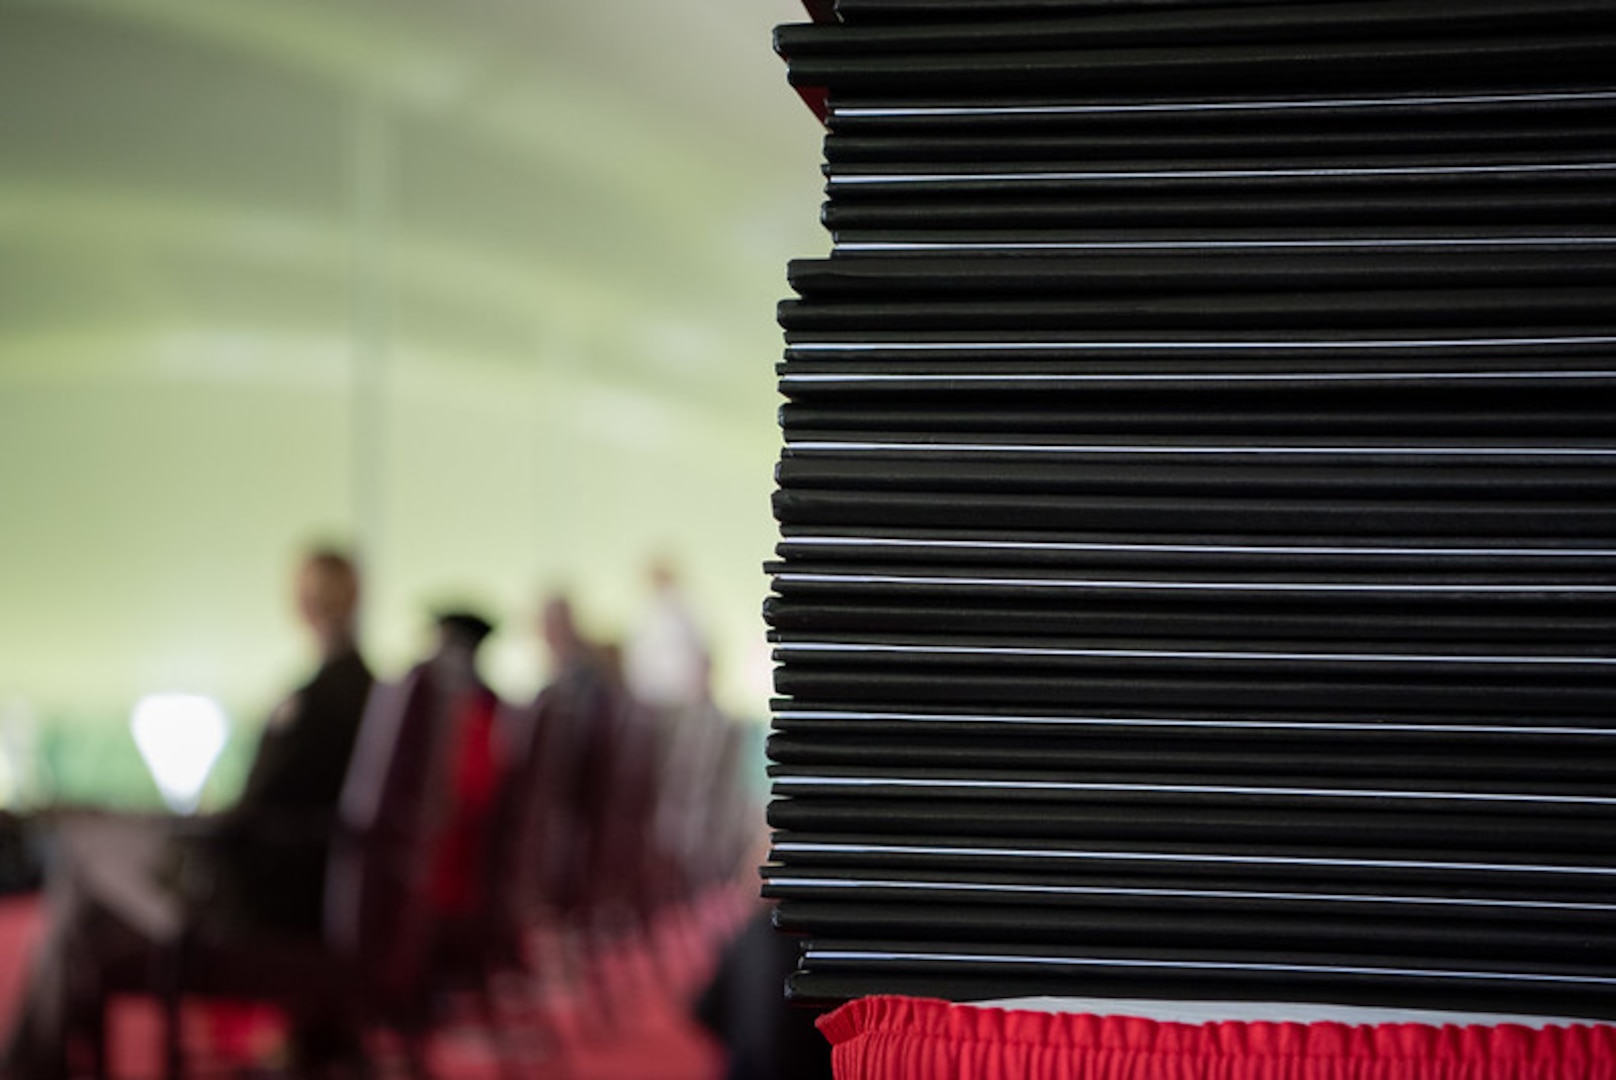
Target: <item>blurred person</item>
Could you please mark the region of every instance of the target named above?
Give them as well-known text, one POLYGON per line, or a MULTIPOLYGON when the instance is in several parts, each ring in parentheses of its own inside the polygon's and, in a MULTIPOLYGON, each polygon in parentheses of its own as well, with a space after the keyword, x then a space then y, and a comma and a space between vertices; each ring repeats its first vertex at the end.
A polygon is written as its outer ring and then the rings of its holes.
POLYGON ((542 605, 539 621, 539 631, 547 653, 550 684, 559 683, 572 676, 595 672, 603 661, 599 649, 583 635, 578 626, 571 601, 564 593, 556 592, 547 597, 542 605))
MULTIPOLYGON (((821 1011, 787 1002, 786 980, 796 969, 799 956, 798 940, 773 928, 774 901, 757 900, 748 919, 722 952, 712 978, 694 1005, 695 1019, 717 1037, 727 1053, 724 1080, 832 1080, 831 1047, 814 1025, 821 1011)), ((755 865, 766 861, 770 841, 760 814, 751 818, 750 862, 755 865)))
POLYGON ((237 804, 219 817, 207 841, 219 865, 218 895, 229 916, 252 925, 309 934, 320 932, 328 841, 336 820, 336 809, 373 676, 357 648, 355 630, 359 599, 359 578, 352 560, 336 550, 321 549, 307 555, 296 578, 297 610, 316 647, 320 663, 314 677, 274 710, 264 730, 237 804))
POLYGON ((553 916, 576 914, 585 897, 591 836, 587 835, 587 793, 600 784, 600 722, 613 696, 605 651, 579 631, 571 601, 565 593, 556 590, 544 598, 534 625, 544 653, 549 680, 530 704, 504 712, 499 741, 510 768, 523 770, 507 788, 511 826, 526 838, 530 854, 508 870, 513 890, 514 921, 526 919, 537 909, 553 916))
MULTIPOLYGON (((176 819, 84 814, 61 819, 46 884, 47 930, 35 954, 30 981, 0 1063, 0 1074, 15 1080, 56 1080, 68 1074, 68 1037, 95 1022, 97 973, 114 964, 136 961, 149 950, 151 933, 201 919, 237 929, 319 933, 326 862, 339 797, 372 678, 354 643, 360 579, 352 560, 335 549, 316 549, 303 558, 296 577, 296 607, 320 658, 315 675, 276 709, 266 725, 239 802, 216 819, 186 822, 185 838, 176 840, 176 819)), ((296 1018, 293 1053, 323 1053, 352 1041, 346 1031, 334 1035, 329 1018, 296 1018)))
POLYGON ((732 821, 724 816, 732 807, 730 773, 735 761, 730 745, 734 722, 713 702, 708 675, 710 666, 704 657, 697 700, 682 707, 660 710, 657 728, 656 764, 660 794, 655 807, 654 836, 662 876, 676 898, 685 899, 725 879, 735 866, 732 859, 740 854, 730 840, 735 834, 732 821))
POLYGON ((494 627, 488 619, 470 610, 440 612, 437 618, 437 650, 424 662, 438 691, 449 702, 443 714, 450 727, 440 745, 447 747, 445 800, 430 886, 434 912, 449 922, 474 918, 482 909, 490 821, 501 780, 501 754, 496 739, 496 722, 501 702, 478 673, 478 652, 494 627))
POLYGON ((786 978, 797 968, 798 943, 772 926, 770 904, 755 913, 721 955, 715 975, 697 1003, 697 1020, 720 1040, 727 1056, 723 1080, 832 1080, 831 1047, 815 1026, 819 1011, 788 1002, 785 995, 786 978))
POLYGON ((682 593, 672 563, 660 557, 652 562, 649 572, 652 588, 651 603, 626 641, 623 656, 623 674, 629 690, 639 701, 656 708, 673 708, 699 704, 706 693, 709 663, 708 648, 682 593))

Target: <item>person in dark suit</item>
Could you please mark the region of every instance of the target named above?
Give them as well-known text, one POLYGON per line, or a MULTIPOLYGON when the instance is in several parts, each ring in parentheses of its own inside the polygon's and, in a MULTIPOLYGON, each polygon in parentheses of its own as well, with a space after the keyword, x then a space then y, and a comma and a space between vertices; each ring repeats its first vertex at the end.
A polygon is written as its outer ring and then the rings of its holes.
POLYGON ((220 899, 230 916, 248 924, 312 934, 320 931, 328 840, 335 821, 336 808, 373 677, 357 649, 354 630, 359 594, 357 574, 351 562, 339 552, 323 550, 309 554, 299 572, 296 591, 299 612, 318 648, 321 663, 313 678, 285 700, 267 722, 238 803, 221 817, 206 844, 217 853, 220 899))
POLYGON ((773 928, 770 905, 760 906, 722 953, 716 971, 696 1004, 696 1019, 719 1039, 726 1053, 724 1080, 832 1080, 831 1047, 815 1026, 818 1011, 789 1003, 784 995, 787 978, 797 967, 798 947, 795 940, 773 928))
POLYGON ((321 664, 314 676, 275 711, 265 730, 239 802, 215 820, 189 823, 177 838, 176 820, 97 814, 65 816, 57 825, 46 893, 47 931, 36 952, 28 988, 0 1062, 0 1076, 13 1080, 56 1080, 69 1074, 69 1038, 93 1021, 97 976, 114 965, 138 962, 151 945, 187 921, 212 920, 245 931, 319 932, 327 849, 339 797, 372 679, 354 644, 360 581, 353 563, 340 552, 324 549, 309 553, 297 571, 297 608, 319 651, 321 664))

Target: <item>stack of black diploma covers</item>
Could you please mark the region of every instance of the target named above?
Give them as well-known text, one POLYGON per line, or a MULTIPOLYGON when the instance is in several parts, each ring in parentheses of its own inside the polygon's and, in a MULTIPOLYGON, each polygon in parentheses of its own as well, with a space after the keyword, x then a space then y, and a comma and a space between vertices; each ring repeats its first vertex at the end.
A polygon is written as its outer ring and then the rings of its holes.
POLYGON ((821 1002, 886 991, 966 1000, 1025 995, 1281 1000, 1616 1018, 1616 5, 1604 0, 1386 0, 1309 3, 1147 0, 839 0, 776 35, 792 84, 823 113, 831 256, 792 263, 780 379, 784 441, 774 505, 782 533, 766 611, 776 649, 771 862, 764 872, 780 928, 805 936, 792 993, 821 1002))

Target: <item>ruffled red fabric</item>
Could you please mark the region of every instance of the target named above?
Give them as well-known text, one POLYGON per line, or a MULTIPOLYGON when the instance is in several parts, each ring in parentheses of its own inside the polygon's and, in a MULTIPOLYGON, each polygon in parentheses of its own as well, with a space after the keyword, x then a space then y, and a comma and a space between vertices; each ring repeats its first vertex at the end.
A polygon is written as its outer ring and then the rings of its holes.
POLYGON ((1602 1024, 1539 1028, 1508 1024, 1493 1026, 1249 1022, 1171 1023, 1131 1017, 1010 1010, 959 1005, 932 999, 880 996, 854 1000, 817 1021, 832 1046, 836 1080, 1611 1080, 1616 1077, 1616 1026, 1602 1024))

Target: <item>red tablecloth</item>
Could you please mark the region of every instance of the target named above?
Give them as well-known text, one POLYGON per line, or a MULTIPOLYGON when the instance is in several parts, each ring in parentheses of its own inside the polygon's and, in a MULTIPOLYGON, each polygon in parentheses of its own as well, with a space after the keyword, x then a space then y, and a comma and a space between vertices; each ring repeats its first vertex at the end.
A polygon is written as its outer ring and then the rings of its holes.
POLYGON ((836 1080, 1609 1080, 1616 1077, 1616 1026, 1607 1024, 1534 1027, 1523 1024, 1469 1025, 1410 1023, 1363 1024, 1224 1021, 1201 1023, 1164 1022, 1137 1017, 1034 1011, 961 1005, 931 999, 879 996, 852 1001, 818 1021, 832 1045, 836 1080))

